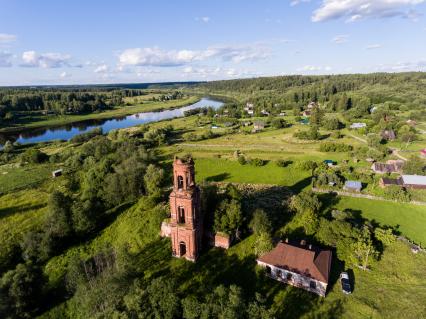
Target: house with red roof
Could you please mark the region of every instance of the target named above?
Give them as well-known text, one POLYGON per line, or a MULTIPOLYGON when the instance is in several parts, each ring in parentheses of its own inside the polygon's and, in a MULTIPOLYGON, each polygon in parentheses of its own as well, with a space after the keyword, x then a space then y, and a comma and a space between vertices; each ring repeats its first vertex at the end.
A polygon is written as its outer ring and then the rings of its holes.
POLYGON ((305 240, 297 244, 291 244, 287 242, 281 242, 272 250, 257 259, 257 264, 265 269, 267 275, 272 278, 279 281, 314 293, 324 297, 326 293, 329 280, 332 258, 332 252, 329 250, 325 250, 306 244, 305 240))

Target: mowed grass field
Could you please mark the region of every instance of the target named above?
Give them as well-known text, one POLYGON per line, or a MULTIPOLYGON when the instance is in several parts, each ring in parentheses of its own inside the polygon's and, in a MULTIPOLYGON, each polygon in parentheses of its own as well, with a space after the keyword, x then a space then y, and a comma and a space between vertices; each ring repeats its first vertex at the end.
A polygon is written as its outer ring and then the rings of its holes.
POLYGON ((382 225, 392 226, 396 228, 404 235, 410 239, 425 246, 426 246, 426 206, 403 203, 399 203, 358 198, 354 198, 340 195, 338 203, 334 207, 340 210, 349 209, 355 211, 359 211, 364 218, 376 221, 382 225))

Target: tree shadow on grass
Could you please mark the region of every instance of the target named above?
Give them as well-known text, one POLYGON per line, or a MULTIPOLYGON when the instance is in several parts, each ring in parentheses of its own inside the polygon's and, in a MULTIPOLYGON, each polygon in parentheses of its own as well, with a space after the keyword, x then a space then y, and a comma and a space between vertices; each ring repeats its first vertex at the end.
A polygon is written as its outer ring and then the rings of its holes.
POLYGON ((210 176, 206 178, 205 179, 206 182, 220 182, 230 178, 231 175, 228 173, 221 173, 221 174, 210 176))
POLYGON ((299 181, 290 187, 293 193, 297 194, 309 186, 312 185, 312 177, 310 176, 299 181))
POLYGON ((0 211, 0 220, 8 217, 15 214, 20 213, 24 213, 33 210, 37 210, 42 208, 46 206, 46 204, 37 204, 33 205, 29 204, 31 205, 20 205, 7 208, 1 208, 0 211))

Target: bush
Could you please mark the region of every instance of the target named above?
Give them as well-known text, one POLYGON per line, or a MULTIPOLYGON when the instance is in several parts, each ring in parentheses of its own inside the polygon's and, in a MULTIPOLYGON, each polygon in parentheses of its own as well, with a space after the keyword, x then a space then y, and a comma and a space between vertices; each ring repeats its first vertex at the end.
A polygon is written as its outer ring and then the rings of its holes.
POLYGON ((27 162, 35 164, 41 163, 47 161, 49 158, 49 156, 39 150, 35 149, 30 149, 23 153, 21 159, 23 162, 27 162))
POLYGON ((86 133, 80 134, 73 137, 70 140, 71 143, 82 143, 88 141, 94 137, 103 134, 103 132, 102 128, 94 128, 94 129, 86 133))
POLYGON ((314 125, 307 131, 302 131, 294 133, 294 135, 293 136, 299 139, 304 140, 317 140, 321 139, 321 134, 320 134, 317 126, 315 125, 314 125))
POLYGON ((329 142, 321 144, 319 150, 322 152, 348 152, 353 150, 353 148, 351 145, 340 143, 334 143, 329 142))
POLYGON ((278 129, 286 127, 286 121, 284 119, 276 118, 275 119, 271 121, 273 122, 271 124, 274 128, 278 129))
POLYGON ((250 165, 261 167, 259 166, 263 166, 267 163, 263 160, 258 158, 253 158, 255 159, 250 159, 249 162, 250 165))
POLYGON ((306 171, 311 170, 313 170, 318 167, 318 164, 316 162, 309 160, 305 161, 302 161, 298 162, 297 167, 302 170, 306 171))
POLYGON ((239 164, 244 165, 247 163, 246 158, 244 156, 240 155, 239 154, 238 159, 239 164))
POLYGON ((399 186, 395 185, 392 185, 386 188, 387 191, 385 193, 385 198, 393 200, 400 202, 409 202, 411 199, 410 193, 409 193, 404 189, 399 186))
POLYGON ((290 161, 282 160, 277 160, 279 161, 276 161, 276 165, 279 167, 286 167, 294 162, 290 161))

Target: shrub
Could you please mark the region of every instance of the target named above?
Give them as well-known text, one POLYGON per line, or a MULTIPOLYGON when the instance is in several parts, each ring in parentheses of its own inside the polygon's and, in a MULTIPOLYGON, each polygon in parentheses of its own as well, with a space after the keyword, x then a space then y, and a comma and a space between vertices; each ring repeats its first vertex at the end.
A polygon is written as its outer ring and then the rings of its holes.
POLYGON ((46 161, 49 157, 48 155, 44 153, 39 150, 35 149, 30 149, 23 153, 21 159, 23 162, 36 163, 41 163, 46 161))
POLYGON ((319 150, 322 152, 348 152, 353 150, 353 149, 352 145, 345 144, 341 143, 334 143, 329 142, 321 144, 319 150))
POLYGON ((385 198, 393 200, 400 202, 409 202, 411 199, 410 193, 408 192, 404 189, 399 186, 395 185, 390 185, 392 186, 387 187, 385 194, 385 198))
POLYGON ((294 133, 294 135, 293 136, 299 139, 306 140, 317 140, 321 139, 321 134, 320 134, 317 126, 315 125, 314 125, 307 131, 302 131, 294 133))
POLYGON ((271 125, 275 128, 278 129, 286 127, 286 121, 284 119, 276 118, 272 121, 271 125))
POLYGON ((258 158, 254 158, 249 160, 249 164, 251 165, 261 167, 259 166, 263 166, 267 163, 263 160, 258 158))
POLYGON ((286 167, 291 164, 292 164, 292 161, 281 160, 277 160, 279 161, 276 161, 276 165, 279 167, 286 167))
POLYGON ((240 155, 239 154, 238 159, 239 164, 244 165, 247 163, 246 158, 244 156, 240 155))
POLYGON ((300 169, 305 171, 312 170, 318 167, 318 164, 316 162, 309 160, 305 161, 302 161, 298 162, 297 167, 300 169))

